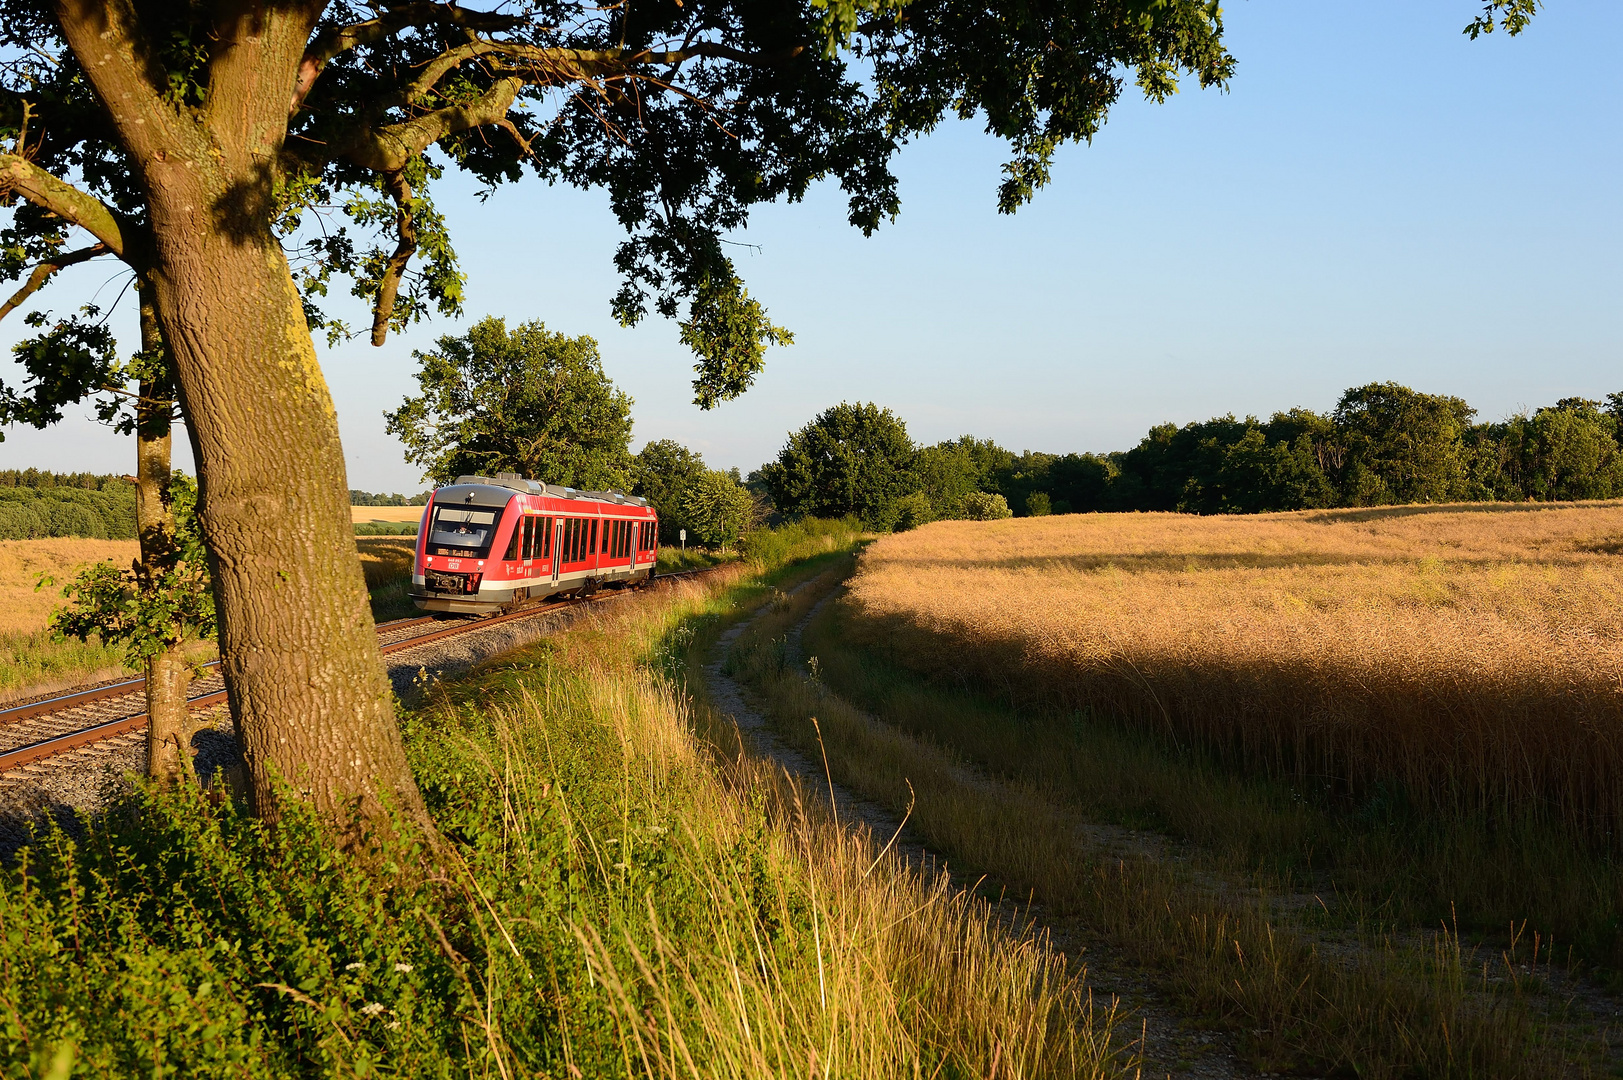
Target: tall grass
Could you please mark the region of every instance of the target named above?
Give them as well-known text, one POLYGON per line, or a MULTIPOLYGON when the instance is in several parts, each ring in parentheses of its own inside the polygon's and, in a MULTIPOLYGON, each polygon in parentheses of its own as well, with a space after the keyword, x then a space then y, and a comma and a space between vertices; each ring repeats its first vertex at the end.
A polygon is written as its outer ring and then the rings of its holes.
MULTIPOLYGON (((727 664, 759 692, 779 733, 815 760, 826 757, 836 779, 868 797, 904 812, 922 836, 971 875, 984 872, 1015 894, 1032 894, 1053 915, 1073 915, 1138 962, 1151 966, 1188 1006, 1233 1026, 1248 1057, 1261 1069, 1352 1070, 1363 1076, 1545 1076, 1561 1071, 1564 1036, 1547 1014, 1550 1002, 1524 996, 1511 955, 1465 948, 1451 927, 1402 944, 1378 934, 1337 934, 1333 950, 1310 928, 1321 909, 1295 915, 1238 875, 1123 833, 1097 829, 1082 806, 1090 777, 1107 786, 1086 808, 1136 812, 1157 801, 1122 790, 1146 779, 1196 780, 1189 798, 1165 800, 1175 808, 1230 820, 1190 830, 1209 840, 1235 831, 1270 853, 1280 840, 1297 841, 1320 824, 1311 811, 1232 779, 1156 760, 1153 748, 1094 738, 1080 749, 1105 751, 1101 760, 1071 753, 1070 739, 1049 740, 1046 726, 1003 715, 939 688, 882 686, 877 671, 859 672, 862 659, 824 626, 809 638, 818 677, 810 679, 789 662, 783 634, 824 590, 805 590, 738 639, 727 664), (875 715, 854 706, 831 687, 849 680, 872 692, 883 708, 875 715), (965 768, 965 750, 989 767, 965 768)), ((1245 854, 1223 869, 1246 868, 1245 854)))
POLYGON ((671 680, 702 638, 759 591, 742 568, 725 580, 690 583, 585 612, 572 631, 501 658, 464 682, 442 683, 423 707, 403 717, 411 760, 446 847, 434 852, 396 838, 379 850, 376 875, 337 855, 324 825, 296 811, 271 830, 195 794, 139 792, 74 844, 58 833, 0 879, 0 1057, 40 1076, 55 1064, 101 1073, 715 1077, 1109 1077, 1126 1067, 1110 1043, 1110 1015, 1093 1013, 1084 988, 1042 941, 999 921, 984 903, 881 852, 870 839, 836 827, 771 769, 720 750, 694 733, 723 729, 671 680))

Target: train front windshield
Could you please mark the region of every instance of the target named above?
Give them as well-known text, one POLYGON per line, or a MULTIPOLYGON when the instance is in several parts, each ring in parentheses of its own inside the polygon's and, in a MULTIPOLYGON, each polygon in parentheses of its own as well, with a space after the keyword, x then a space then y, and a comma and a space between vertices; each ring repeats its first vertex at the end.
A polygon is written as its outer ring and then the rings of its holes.
POLYGON ((428 541, 431 548, 442 549, 434 553, 467 557, 481 557, 489 547, 494 533, 499 511, 443 507, 436 510, 428 541))

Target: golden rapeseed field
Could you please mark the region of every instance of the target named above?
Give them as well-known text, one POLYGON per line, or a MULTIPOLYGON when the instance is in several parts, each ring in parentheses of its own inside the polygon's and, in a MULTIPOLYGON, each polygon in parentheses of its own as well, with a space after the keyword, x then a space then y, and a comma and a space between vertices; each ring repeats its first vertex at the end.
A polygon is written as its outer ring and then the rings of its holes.
POLYGON ((859 635, 914 668, 1013 698, 1021 705, 1091 712, 1322 790, 1364 795, 1379 785, 1398 785, 1423 804, 1496 816, 1532 814, 1607 844, 1623 835, 1623 503, 1416 506, 1244 516, 1113 514, 941 523, 880 539, 867 550, 850 590, 859 635))

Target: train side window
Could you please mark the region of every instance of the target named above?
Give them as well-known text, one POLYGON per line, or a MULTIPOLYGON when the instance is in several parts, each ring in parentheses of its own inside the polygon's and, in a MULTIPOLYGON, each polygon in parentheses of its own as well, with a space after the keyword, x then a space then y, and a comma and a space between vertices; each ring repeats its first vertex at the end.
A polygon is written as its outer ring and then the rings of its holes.
POLYGON ((592 555, 598 552, 598 523, 597 519, 592 519, 590 526, 590 537, 588 543, 587 554, 592 555))
POLYGON ((521 521, 515 519, 513 532, 505 556, 505 560, 512 561, 519 559, 521 537, 521 521))
POLYGON ((548 517, 541 520, 541 527, 543 539, 539 549, 541 558, 550 558, 552 550, 552 518, 548 517))
POLYGON ((583 556, 582 551, 583 520, 578 518, 571 518, 569 525, 571 532, 569 547, 570 551, 570 562, 579 562, 583 556))
POLYGON ((576 561, 575 547, 576 531, 576 519, 570 518, 565 520, 563 542, 563 560, 566 564, 576 561))
POLYGON ((536 519, 531 516, 526 516, 524 520, 523 557, 526 562, 534 557, 534 530, 536 519))

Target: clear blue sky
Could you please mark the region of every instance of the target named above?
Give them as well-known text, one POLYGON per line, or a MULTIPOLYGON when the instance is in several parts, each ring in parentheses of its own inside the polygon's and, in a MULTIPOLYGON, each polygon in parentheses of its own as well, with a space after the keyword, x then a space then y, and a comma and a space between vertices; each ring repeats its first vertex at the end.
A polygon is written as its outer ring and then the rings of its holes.
MULTIPOLYGON (((900 157, 902 217, 869 240, 847 227, 836 190, 756 213, 738 261, 751 290, 797 337, 745 397, 704 414, 689 403, 690 362, 668 322, 621 330, 608 315, 618 230, 599 195, 531 184, 502 191, 486 204, 440 189, 468 276, 468 320, 490 313, 599 339, 609 374, 636 399, 634 444, 669 436, 699 449, 713 465, 751 469, 774 454, 789 431, 838 400, 871 400, 897 410, 919 442, 975 433, 1016 449, 1105 451, 1130 447, 1151 424, 1303 406, 1327 411, 1346 386, 1384 379, 1465 397, 1487 418, 1623 388, 1623 72, 1610 53, 1623 34, 1623 5, 1613 0, 1552 0, 1525 35, 1469 41, 1459 32, 1480 6, 1474 0, 1238 0, 1225 13, 1238 71, 1228 94, 1187 89, 1165 107, 1125 98, 1096 142, 1062 152, 1050 187, 1013 218, 994 212, 1002 149, 974 124, 948 124, 900 157)), ((340 414, 352 487, 417 491, 422 485, 380 418, 413 388, 411 351, 467 324, 438 319, 376 350, 360 340, 322 354, 340 414)), ((13 428, 0 448, 0 466, 129 471, 133 448, 78 417, 45 435, 13 428)), ((64 311, 91 295, 111 271, 82 268, 43 300, 64 311)), ((16 314, 0 325, 0 345, 9 346, 25 329, 16 314)))

